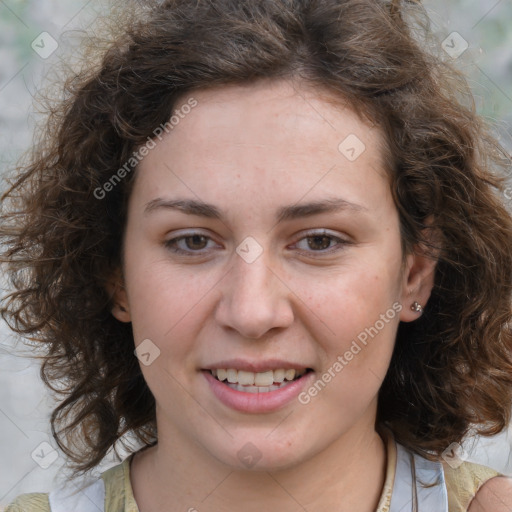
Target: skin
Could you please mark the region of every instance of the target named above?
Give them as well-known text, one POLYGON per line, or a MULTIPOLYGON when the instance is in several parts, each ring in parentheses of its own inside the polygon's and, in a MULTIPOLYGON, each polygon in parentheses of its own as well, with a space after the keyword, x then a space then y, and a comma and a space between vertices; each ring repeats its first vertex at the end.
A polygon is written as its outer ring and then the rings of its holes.
POLYGON ((491 479, 482 486, 475 496, 470 505, 467 512, 510 512, 512 509, 512 478, 502 477, 497 477, 491 479))
POLYGON ((246 86, 233 86, 193 92, 198 104, 140 163, 128 208, 122 275, 111 284, 116 303, 113 313, 120 321, 132 322, 135 346, 149 338, 161 352, 149 366, 140 366, 157 403, 158 444, 134 456, 130 479, 140 512, 198 510, 202 511, 246 510, 312 511, 373 512, 377 506, 385 478, 386 455, 384 443, 375 429, 377 394, 388 369, 399 321, 412 322, 421 315, 410 308, 414 300, 425 306, 432 290, 435 261, 417 248, 402 267, 398 217, 384 169, 382 132, 340 104, 337 108, 309 87, 284 81, 262 81, 246 86), (295 400, 276 412, 256 414, 239 412, 225 406, 213 395, 200 369, 223 359, 238 357, 254 360, 278 358, 301 363, 321 376, 351 345, 356 336, 377 321, 396 301, 404 306, 307 406, 295 400), (365 207, 365 212, 345 211, 319 214, 275 224, 275 211, 282 206, 319 200, 336 196, 365 207), (226 213, 222 220, 193 216, 166 207, 144 214, 145 205, 157 198, 174 199, 179 197, 210 202, 226 213), (349 161, 337 148, 349 134, 355 134, 367 148, 355 161, 349 161), (234 251, 247 236, 255 238, 264 252, 249 264, 234 251), (182 240, 177 246, 197 256, 175 254, 165 244, 169 239, 191 231, 210 237, 207 241, 182 240), (236 454, 249 441, 258 448, 261 458, 255 466, 247 469, 236 454), (346 246, 331 238, 325 243, 306 238, 306 231, 326 228, 331 236, 350 241, 346 246))

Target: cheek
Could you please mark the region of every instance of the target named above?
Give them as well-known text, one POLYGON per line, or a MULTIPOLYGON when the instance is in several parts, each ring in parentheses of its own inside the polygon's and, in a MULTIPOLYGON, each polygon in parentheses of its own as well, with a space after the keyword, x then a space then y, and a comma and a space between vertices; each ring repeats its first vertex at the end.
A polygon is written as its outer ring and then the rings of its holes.
POLYGON ((346 269, 335 278, 331 278, 328 282, 317 281, 314 288, 303 283, 302 293, 308 298, 306 302, 310 309, 308 316, 310 323, 308 327, 315 335, 316 342, 322 347, 323 362, 323 372, 337 375, 333 380, 339 383, 331 389, 340 390, 344 394, 358 394, 373 393, 380 385, 385 376, 393 350, 399 319, 399 313, 402 307, 397 299, 397 276, 386 269, 369 272, 364 264, 357 267, 346 269))
POLYGON ((176 337, 177 333, 182 333, 190 329, 198 329, 197 317, 202 309, 202 302, 214 288, 219 279, 211 271, 199 272, 195 269, 173 266, 164 258, 157 259, 149 257, 145 258, 143 253, 133 253, 125 259, 125 268, 130 309, 135 340, 151 337, 162 342, 169 337, 176 337))
POLYGON ((204 326, 208 313, 205 309, 207 296, 217 281, 206 273, 201 278, 184 269, 172 268, 167 261, 155 261, 138 265, 135 258, 130 262, 126 261, 126 271, 131 277, 129 292, 133 334, 136 346, 148 339, 159 349, 158 356, 149 366, 141 365, 141 370, 148 385, 159 403, 167 403, 170 408, 178 407, 178 397, 184 392, 180 383, 186 382, 196 371, 196 343, 204 326))
MULTIPOLYGON (((370 267, 363 264, 358 266, 347 266, 335 274, 314 278, 310 276, 305 276, 297 280, 295 290, 299 297, 304 298, 304 302, 310 309, 313 314, 324 327, 325 333, 329 338, 342 339, 354 336, 373 324, 390 309, 399 296, 397 283, 399 277, 390 273, 388 269, 369 271, 370 267)), ((392 316, 393 309, 388 316, 392 316)))

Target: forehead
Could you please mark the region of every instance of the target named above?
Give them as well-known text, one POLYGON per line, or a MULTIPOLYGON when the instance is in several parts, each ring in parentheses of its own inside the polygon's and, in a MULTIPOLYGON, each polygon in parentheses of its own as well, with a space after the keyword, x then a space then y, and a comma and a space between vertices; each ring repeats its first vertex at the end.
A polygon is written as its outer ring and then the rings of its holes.
POLYGON ((244 200, 257 197, 260 201, 288 193, 290 200, 309 194, 308 199, 315 199, 314 195, 346 190, 353 198, 366 195, 368 203, 375 203, 387 182, 383 158, 383 137, 379 128, 361 119, 347 103, 323 90, 314 89, 286 81, 262 81, 246 85, 232 85, 206 90, 198 90, 183 97, 176 103, 175 112, 192 98, 197 102, 162 139, 141 163, 139 167, 144 194, 149 200, 167 187, 169 192, 176 190, 201 197, 211 196, 212 189, 226 201, 244 200))
MULTIPOLYGON (((220 141, 227 136, 229 143, 266 144, 269 148, 276 147, 303 152, 311 149, 320 150, 338 149, 338 144, 349 134, 355 135, 373 145, 382 145, 384 141, 381 132, 374 124, 360 118, 346 99, 320 87, 314 87, 303 82, 287 80, 260 80, 252 83, 238 85, 234 84, 212 89, 195 91, 193 95, 198 103, 198 108, 191 114, 186 122, 189 131, 196 131, 196 136, 202 138, 201 142, 206 143, 210 140, 220 141), (283 148, 284 140, 288 144, 283 148)), ((374 163, 382 166, 381 151, 369 152, 378 158, 374 163)), ((182 97, 181 102, 185 102, 188 97, 182 97)))

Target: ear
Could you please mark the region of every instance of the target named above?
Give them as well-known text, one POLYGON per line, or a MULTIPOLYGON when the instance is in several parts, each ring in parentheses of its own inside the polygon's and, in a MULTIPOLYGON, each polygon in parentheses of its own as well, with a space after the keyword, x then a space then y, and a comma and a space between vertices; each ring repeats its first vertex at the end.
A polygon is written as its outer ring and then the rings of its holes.
MULTIPOLYGON (((422 312, 412 309, 414 303, 416 302, 424 309, 430 297, 434 285, 435 271, 438 259, 440 248, 439 242, 441 238, 437 232, 428 227, 422 231, 424 236, 431 246, 435 244, 435 249, 422 243, 417 244, 414 248, 413 253, 408 255, 405 268, 403 274, 402 282, 401 303, 403 306, 400 316, 400 320, 406 322, 410 322, 418 319, 422 312)), ((431 226, 433 220, 431 216, 426 219, 426 225, 431 226)))
POLYGON ((130 310, 127 296, 124 284, 124 280, 121 269, 117 268, 108 280, 105 286, 110 297, 112 298, 113 306, 111 311, 113 316, 118 320, 122 322, 131 322, 130 310))

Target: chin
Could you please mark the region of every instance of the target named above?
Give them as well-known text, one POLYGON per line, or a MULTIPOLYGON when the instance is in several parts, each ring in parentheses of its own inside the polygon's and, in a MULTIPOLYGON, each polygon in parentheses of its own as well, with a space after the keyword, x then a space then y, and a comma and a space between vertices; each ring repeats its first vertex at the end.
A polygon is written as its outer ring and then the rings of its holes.
POLYGON ((211 452, 214 457, 221 462, 234 470, 240 471, 268 471, 272 472, 292 469, 309 458, 302 443, 293 444, 288 440, 283 443, 273 442, 263 436, 260 439, 255 436, 248 436, 244 439, 238 439, 229 446, 224 447, 223 451, 214 450, 211 452), (298 452, 296 446, 301 446, 300 452, 298 452), (238 448, 232 451, 235 444, 238 448))

